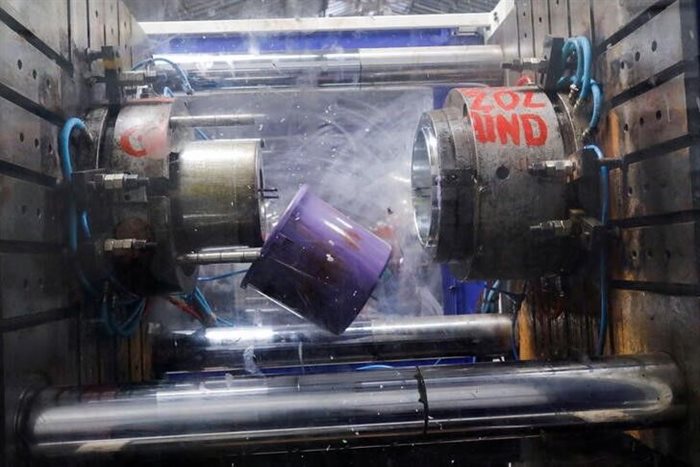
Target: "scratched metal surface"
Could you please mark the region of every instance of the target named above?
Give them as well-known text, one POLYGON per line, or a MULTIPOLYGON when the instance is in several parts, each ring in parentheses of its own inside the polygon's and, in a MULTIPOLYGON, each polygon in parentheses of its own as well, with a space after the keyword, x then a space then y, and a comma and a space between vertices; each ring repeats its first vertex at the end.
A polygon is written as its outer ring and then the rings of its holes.
POLYGON ((91 68, 84 60, 86 48, 106 44, 118 46, 125 57, 124 66, 131 66, 133 49, 143 57, 144 39, 127 9, 118 0, 87 0, 46 1, 41 3, 18 0, 0 0, 0 114, 4 123, 0 135, 0 308, 0 417, 0 464, 21 465, 12 431, 19 394, 33 385, 46 383, 71 385, 137 381, 149 378, 148 342, 143 331, 129 341, 118 342, 105 339, 96 323, 94 310, 79 309, 80 291, 69 273, 71 266, 64 254, 64 208, 58 184, 60 177, 57 149, 57 134, 65 117, 84 113, 93 98, 101 98, 100 89, 90 88, 84 78, 91 68))

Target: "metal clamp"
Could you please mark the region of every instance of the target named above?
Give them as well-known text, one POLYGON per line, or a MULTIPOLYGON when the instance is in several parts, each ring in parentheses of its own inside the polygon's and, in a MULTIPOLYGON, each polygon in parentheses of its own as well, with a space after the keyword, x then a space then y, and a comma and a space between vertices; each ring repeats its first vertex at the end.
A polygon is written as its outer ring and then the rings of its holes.
POLYGON ((145 240, 132 238, 118 239, 109 238, 104 240, 104 251, 107 253, 116 253, 120 251, 131 250, 143 250, 154 247, 156 243, 145 240))
POLYGON ((92 186, 97 189, 112 190, 132 190, 147 185, 149 181, 148 177, 143 177, 138 175, 126 173, 113 173, 109 174, 97 174, 92 178, 91 183, 92 186))
POLYGON ((545 177, 569 177, 573 175, 575 170, 575 163, 571 160, 549 160, 545 161, 541 161, 533 163, 528 166, 528 171, 531 175, 545 177))
POLYGON ((556 238, 567 237, 571 235, 573 230, 573 222, 569 219, 565 220, 553 220, 545 221, 529 227, 530 233, 538 239, 543 240, 556 238))

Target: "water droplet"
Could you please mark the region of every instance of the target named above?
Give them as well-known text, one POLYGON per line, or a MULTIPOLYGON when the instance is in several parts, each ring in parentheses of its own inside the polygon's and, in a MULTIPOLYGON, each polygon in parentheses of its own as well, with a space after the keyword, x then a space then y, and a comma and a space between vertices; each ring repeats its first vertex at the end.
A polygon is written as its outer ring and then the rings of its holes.
POLYGON ((329 262, 334 262, 335 260, 333 256, 329 254, 326 254, 326 261, 329 262))

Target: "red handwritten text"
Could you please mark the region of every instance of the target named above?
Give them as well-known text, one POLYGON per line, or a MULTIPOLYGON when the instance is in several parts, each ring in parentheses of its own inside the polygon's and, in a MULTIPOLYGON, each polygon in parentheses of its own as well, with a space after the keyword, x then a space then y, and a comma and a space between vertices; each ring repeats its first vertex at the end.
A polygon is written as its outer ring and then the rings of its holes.
POLYGON ((546 143, 548 135, 548 127, 546 121, 539 113, 541 109, 545 108, 546 104, 539 95, 532 91, 513 90, 505 88, 481 89, 471 88, 459 90, 463 95, 469 99, 469 114, 474 130, 476 140, 481 143, 494 143, 519 145, 524 144, 528 146, 541 146, 546 143))

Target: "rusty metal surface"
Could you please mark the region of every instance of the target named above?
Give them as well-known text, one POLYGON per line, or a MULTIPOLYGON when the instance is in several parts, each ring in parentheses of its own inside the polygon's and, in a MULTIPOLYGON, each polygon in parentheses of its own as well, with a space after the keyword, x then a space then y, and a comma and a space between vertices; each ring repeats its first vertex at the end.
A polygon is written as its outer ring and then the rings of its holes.
POLYGON ((688 134, 689 130, 685 75, 682 74, 664 83, 609 110, 601 134, 605 142, 605 152, 610 157, 619 157, 673 141, 688 134))
POLYGON ((611 279, 623 281, 689 285, 698 285, 698 265, 696 259, 698 222, 684 222, 682 223, 668 224, 622 229, 619 243, 614 244, 611 249, 611 255, 620 268, 613 268, 611 272, 611 279))
POLYGON ((651 158, 630 164, 621 170, 611 172, 611 185, 618 188, 613 195, 611 206, 611 219, 620 219, 660 215, 671 213, 685 212, 694 209, 691 173, 690 148, 685 148, 668 154, 651 158))
MULTIPOLYGON (((608 157, 627 157, 623 168, 611 170, 611 207, 613 221, 621 227, 619 239, 610 241, 610 277, 617 286, 698 293, 697 226, 697 208, 700 197, 700 177, 698 170, 700 147, 694 139, 700 128, 697 111, 698 93, 698 64, 689 60, 697 56, 697 3, 691 0, 675 2, 668 0, 549 0, 550 25, 554 34, 564 36, 587 35, 599 49, 595 76, 602 84, 609 107, 603 113, 605 120, 596 139, 608 157)), ((610 337, 607 348, 610 353, 625 354, 659 351, 670 352, 691 377, 692 392, 690 422, 675 430, 648 430, 634 435, 647 444, 696 465, 700 463, 699 431, 700 365, 697 331, 700 327, 700 299, 639 291, 612 289, 610 301, 610 337)), ((521 358, 539 358, 593 352, 599 311, 596 260, 591 257, 576 275, 568 278, 564 307, 531 288, 519 318, 521 358)), ((521 31, 519 47, 529 50, 532 46, 531 37, 523 38, 521 31)))
POLYGON ((597 77, 604 83, 606 96, 609 99, 633 87, 644 83, 653 86, 653 80, 647 82, 659 73, 684 60, 683 42, 673 31, 682 32, 681 9, 678 2, 676 2, 607 50, 599 59, 597 65, 597 77))
POLYGON ((642 441, 686 461, 690 465, 697 465, 700 461, 700 445, 697 441, 700 427, 700 350, 700 340, 697 336, 697 331, 700 327, 700 298, 665 295, 639 291, 613 290, 611 294, 611 323, 613 331, 612 344, 613 354, 631 354, 658 351, 669 353, 682 369, 688 384, 688 422, 673 429, 646 430, 636 434, 642 441))
POLYGON ((658 0, 592 0, 592 5, 593 19, 595 26, 595 37, 594 44, 599 45, 607 40, 620 29, 626 25, 632 20, 640 15, 649 8, 658 3, 663 3, 658 0))

